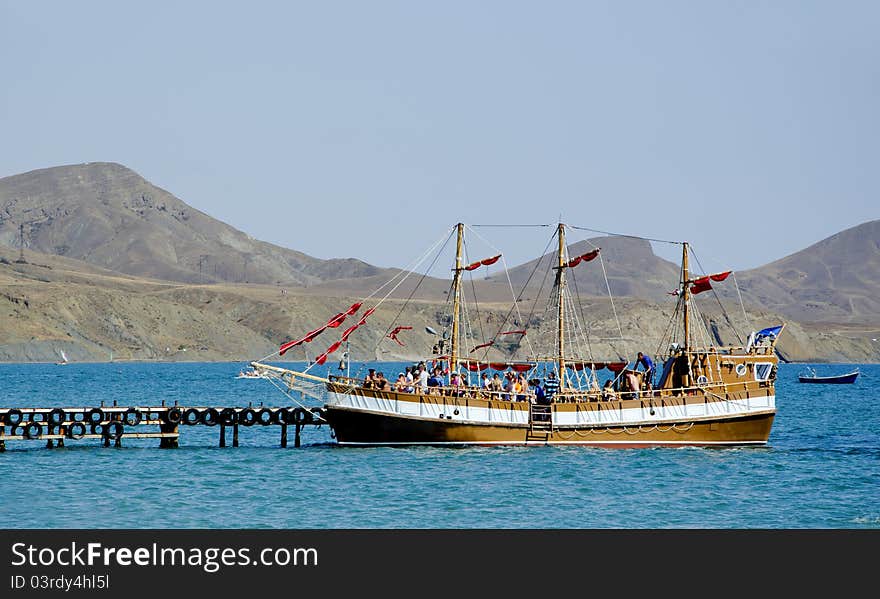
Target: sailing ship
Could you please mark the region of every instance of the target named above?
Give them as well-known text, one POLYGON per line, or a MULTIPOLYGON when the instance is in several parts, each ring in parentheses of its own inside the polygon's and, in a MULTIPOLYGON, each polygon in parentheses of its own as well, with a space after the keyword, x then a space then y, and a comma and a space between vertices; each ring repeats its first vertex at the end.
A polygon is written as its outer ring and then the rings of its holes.
MULTIPOLYGON (((309 368, 295 370, 265 363, 264 359, 250 363, 256 371, 287 383, 288 392, 299 384, 325 387, 326 400, 321 412, 340 445, 576 445, 612 447, 766 445, 776 413, 775 383, 778 363, 774 347, 784 324, 753 333, 741 346, 699 345, 691 323, 695 295, 712 288, 712 281, 723 281, 731 271, 694 277, 689 267, 689 243, 681 243, 682 259, 674 312, 677 340, 657 354, 659 369, 647 372, 630 366, 626 359, 601 360, 573 351, 572 320, 577 321, 567 285, 567 271, 598 256, 601 248, 576 256, 569 256, 564 223, 556 226, 557 248, 553 266, 554 344, 548 355, 536 354, 521 362, 472 358, 462 339, 462 274, 498 260, 500 255, 465 265, 463 252, 464 224, 455 227, 456 253, 451 286, 451 333, 440 342, 444 353, 426 358, 441 367, 445 385, 425 389, 417 384, 403 389, 379 389, 355 377, 311 374, 309 368), (513 393, 463 385, 459 382, 486 369, 522 373, 533 382, 541 369, 552 371, 559 388, 542 402, 528 389, 513 393), (596 371, 608 368, 614 376, 609 388, 599 389, 596 371)), ((364 302, 358 302, 303 337, 283 344, 277 354, 310 341, 326 330, 334 329, 359 311, 364 302)), ((373 306, 314 362, 321 365, 375 312, 373 306)), ((497 338, 479 346, 488 351, 497 338)), ((395 327, 394 334, 411 327, 395 327)))
POLYGON ((69 364, 69 360, 66 354, 62 348, 59 352, 62 360, 55 363, 57 365, 65 365, 69 364))

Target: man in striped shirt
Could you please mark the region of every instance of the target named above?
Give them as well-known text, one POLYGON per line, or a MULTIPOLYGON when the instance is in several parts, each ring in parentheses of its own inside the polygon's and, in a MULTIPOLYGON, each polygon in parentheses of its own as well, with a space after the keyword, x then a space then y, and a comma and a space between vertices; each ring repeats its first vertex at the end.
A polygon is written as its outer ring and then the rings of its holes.
POLYGON ((559 388, 559 382, 554 371, 551 371, 547 376, 545 380, 543 385, 545 394, 547 399, 552 401, 553 397, 559 388))

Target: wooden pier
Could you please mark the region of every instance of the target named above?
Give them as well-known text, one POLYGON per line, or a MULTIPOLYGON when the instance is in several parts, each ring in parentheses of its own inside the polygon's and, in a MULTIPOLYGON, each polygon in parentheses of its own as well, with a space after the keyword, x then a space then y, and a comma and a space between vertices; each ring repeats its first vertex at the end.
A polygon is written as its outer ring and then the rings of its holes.
POLYGON ((178 448, 181 427, 196 426, 219 427, 219 447, 227 447, 227 428, 231 429, 231 446, 239 447, 239 427, 264 426, 280 426, 280 447, 285 448, 288 443, 288 426, 294 427, 294 447, 301 447, 301 430, 307 426, 319 426, 325 423, 322 408, 286 407, 259 407, 159 406, 104 406, 99 407, 51 408, 0 408, 0 451, 6 450, 6 441, 45 441, 47 448, 63 447, 67 441, 98 440, 106 447, 121 447, 123 439, 158 439, 160 448, 178 448))

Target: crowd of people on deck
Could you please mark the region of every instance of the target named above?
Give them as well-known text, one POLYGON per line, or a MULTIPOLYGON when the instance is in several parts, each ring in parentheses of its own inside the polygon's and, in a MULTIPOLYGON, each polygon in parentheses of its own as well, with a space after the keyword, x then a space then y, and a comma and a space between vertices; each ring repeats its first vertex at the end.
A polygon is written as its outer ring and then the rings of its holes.
MULTIPOLYGON (((559 391, 559 380, 554 370, 550 371, 544 380, 537 378, 527 379, 526 373, 509 371, 494 374, 482 373, 477 386, 469 385, 463 374, 452 372, 447 383, 442 369, 438 365, 429 370, 425 362, 420 362, 412 366, 408 366, 392 381, 385 377, 383 372, 370 368, 362 384, 364 388, 388 391, 441 395, 449 395, 457 397, 492 397, 507 401, 527 401, 539 404, 549 404, 553 402, 553 398, 559 391)), ((644 368, 644 374, 638 386, 633 389, 653 389, 654 365, 650 357, 639 351, 633 371, 637 372, 640 367, 644 368)), ((608 379, 600 390, 594 377, 590 390, 602 396, 603 399, 612 400, 618 396, 614 379, 608 379)))

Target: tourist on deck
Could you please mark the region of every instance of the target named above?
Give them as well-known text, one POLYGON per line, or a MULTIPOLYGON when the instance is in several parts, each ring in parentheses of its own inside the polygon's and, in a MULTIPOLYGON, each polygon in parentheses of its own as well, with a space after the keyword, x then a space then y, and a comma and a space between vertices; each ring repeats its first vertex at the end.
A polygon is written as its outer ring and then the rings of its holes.
POLYGON ((556 377, 555 371, 550 371, 547 376, 544 382, 543 388, 547 397, 552 400, 553 397, 557 392, 559 388, 559 381, 556 377))
POLYGON ((376 379, 375 369, 370 368, 366 377, 363 382, 363 388, 374 388, 376 379))
POLYGON ((602 390, 602 398, 608 401, 615 399, 616 393, 613 387, 613 379, 608 379, 605 384, 602 390))
POLYGON ((430 393, 434 393, 436 394, 443 385, 443 381, 440 367, 435 367, 432 376, 428 378, 427 384, 430 393))
POLYGON ((426 393, 428 389, 429 376, 425 365, 423 361, 418 367, 418 387, 422 393, 426 393))
POLYGON ((654 364, 650 357, 646 355, 642 352, 638 352, 634 370, 638 371, 640 365, 644 367, 645 371, 645 376, 644 380, 646 389, 652 389, 653 387, 654 370, 655 370, 654 364))
POLYGON ((504 382, 502 388, 504 392, 501 399, 513 401, 515 398, 514 379, 512 373, 508 370, 504 375, 504 382))
POLYGON ((496 371, 490 381, 489 385, 490 391, 495 392, 499 392, 503 390, 503 385, 500 376, 496 371))
POLYGON ((528 384, 524 374, 520 372, 517 376, 514 383, 514 390, 516 394, 516 401, 523 401, 527 400, 526 393, 528 389, 528 384))
POLYGON ((453 396, 460 397, 463 395, 463 391, 464 383, 461 376, 457 372, 453 372, 450 376, 450 381, 451 393, 453 396))
POLYGON ((480 386, 481 390, 486 391, 491 391, 491 381, 489 378, 488 373, 483 373, 481 376, 480 386))
POLYGON ((410 388, 410 392, 412 392, 413 385, 414 381, 413 368, 414 367, 408 366, 405 369, 405 376, 407 384, 410 388))
POLYGON ((407 382, 404 373, 399 373, 397 380, 394 385, 394 390, 398 392, 405 392, 407 389, 407 382))
POLYGON ((391 390, 391 386, 389 381, 385 377, 383 372, 378 372, 374 381, 374 388, 381 391, 387 391, 391 390))

